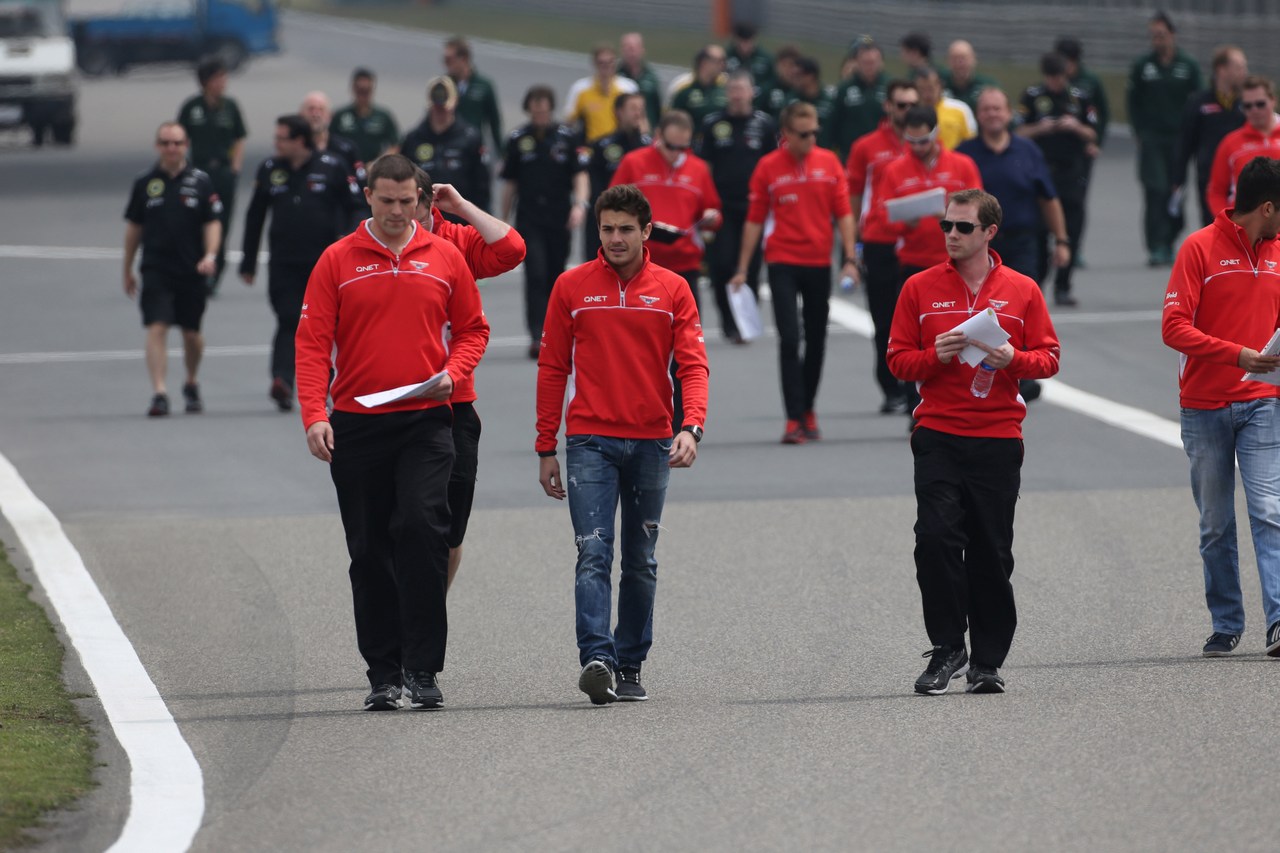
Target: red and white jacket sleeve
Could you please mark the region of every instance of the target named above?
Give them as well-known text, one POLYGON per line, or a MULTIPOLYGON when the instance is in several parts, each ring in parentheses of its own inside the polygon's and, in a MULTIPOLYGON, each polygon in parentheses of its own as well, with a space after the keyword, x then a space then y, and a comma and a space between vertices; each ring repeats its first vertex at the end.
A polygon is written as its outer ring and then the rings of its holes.
POLYGON ((448 300, 448 315, 450 327, 450 339, 448 357, 444 367, 455 384, 471 376, 486 351, 490 330, 488 322, 484 315, 479 290, 471 272, 459 256, 451 277, 451 288, 448 300))
POLYGON ((1232 180, 1230 158, 1235 148, 1234 140, 1229 137, 1216 151, 1205 193, 1205 197, 1210 209, 1211 215, 1215 216, 1230 205, 1231 186, 1232 180))
POLYGON ((887 352, 887 364, 892 374, 900 380, 910 382, 923 382, 937 374, 944 366, 938 359, 932 340, 925 342, 922 338, 917 281, 918 276, 914 276, 906 282, 901 292, 894 312, 887 352))
POLYGON ((677 374, 682 386, 684 425, 705 426, 707 412, 709 383, 709 370, 702 327, 695 300, 688 287, 675 289, 674 345, 677 374))
POLYGON ((521 235, 512 227, 503 237, 490 245, 473 226, 464 226, 444 219, 437 209, 432 212, 437 218, 433 233, 451 242, 462 254, 475 279, 491 278, 512 270, 524 260, 526 253, 526 245, 521 235))
POLYGON ((338 290, 334 259, 337 254, 331 249, 324 253, 313 269, 306 287, 300 319, 295 336, 295 350, 296 387, 304 429, 318 422, 328 422, 326 404, 331 373, 333 347, 336 335, 338 290))
POLYGON ((565 291, 563 274, 553 286, 546 313, 539 357, 536 396, 537 435, 535 448, 539 453, 555 451, 565 403, 565 392, 572 367, 572 320, 565 291))
POLYGON ((1162 320, 1162 338, 1166 345, 1185 355, 1211 362, 1238 364, 1243 345, 1206 334, 1194 324, 1204 279, 1207 259, 1204 246, 1198 241, 1188 240, 1178 252, 1166 292, 1162 320))
POLYGON ((1023 317, 1023 340, 1021 349, 1015 348, 1014 358, 1005 370, 1015 379, 1043 379, 1057 375, 1060 367, 1060 343, 1052 324, 1046 302, 1039 288, 1031 290, 1031 297, 1023 317))

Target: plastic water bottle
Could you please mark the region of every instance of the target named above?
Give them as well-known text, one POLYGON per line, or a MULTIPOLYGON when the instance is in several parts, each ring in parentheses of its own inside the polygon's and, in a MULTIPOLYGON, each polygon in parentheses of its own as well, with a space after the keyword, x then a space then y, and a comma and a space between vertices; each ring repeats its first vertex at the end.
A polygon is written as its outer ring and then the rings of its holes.
POLYGON ((855 289, 855 280, 850 276, 846 275, 841 278, 840 283, 841 292, 850 293, 855 289))
POLYGON ((980 364, 978 369, 975 373, 971 386, 971 393, 974 397, 981 398, 987 398, 993 385, 996 369, 990 366, 985 361, 980 364))

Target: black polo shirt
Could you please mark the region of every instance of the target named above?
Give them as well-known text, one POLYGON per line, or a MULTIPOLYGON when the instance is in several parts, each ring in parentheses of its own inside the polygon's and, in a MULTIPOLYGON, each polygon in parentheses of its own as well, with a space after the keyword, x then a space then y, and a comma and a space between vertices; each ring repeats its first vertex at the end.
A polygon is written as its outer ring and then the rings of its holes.
POLYGON ((126 221, 142 226, 142 270, 196 278, 196 266, 205 253, 204 226, 218 217, 222 210, 222 204, 207 173, 187 165, 175 176, 168 175, 158 165, 135 179, 125 214, 126 221))
POLYGON ((328 246, 352 230, 354 212, 362 200, 356 180, 343 159, 326 152, 312 152, 310 159, 295 171, 284 158, 268 158, 259 167, 245 223, 241 272, 255 272, 262 231, 268 210, 271 214, 269 246, 273 262, 313 265, 328 246))
POLYGON ((571 206, 571 196, 574 177, 586 167, 585 158, 579 158, 576 132, 565 125, 553 125, 540 129, 528 124, 512 132, 506 142, 506 154, 500 177, 516 184, 516 220, 550 225, 566 222, 571 206))
POLYGON ((773 118, 763 111, 754 111, 749 115, 737 116, 724 111, 717 111, 707 116, 701 128, 696 154, 707 162, 725 211, 745 213, 748 206, 749 181, 756 165, 763 156, 777 148, 778 127, 773 118))

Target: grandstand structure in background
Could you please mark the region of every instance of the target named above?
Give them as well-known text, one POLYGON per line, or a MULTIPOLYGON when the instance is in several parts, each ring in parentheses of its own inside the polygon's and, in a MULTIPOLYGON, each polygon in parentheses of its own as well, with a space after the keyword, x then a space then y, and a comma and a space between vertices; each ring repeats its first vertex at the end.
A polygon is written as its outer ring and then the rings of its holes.
MULTIPOLYGON (((758 21, 762 33, 774 38, 795 38, 840 45, 863 33, 873 35, 892 56, 899 38, 909 31, 921 30, 933 37, 939 62, 950 40, 963 37, 973 43, 982 61, 1034 64, 1058 36, 1074 36, 1085 45, 1085 63, 1093 69, 1124 69, 1147 48, 1146 21, 1160 8, 1175 20, 1180 44, 1206 66, 1215 46, 1231 42, 1245 49, 1252 71, 1280 78, 1280 55, 1273 49, 1280 32, 1280 0, 1028 0, 743 0, 731 0, 734 18, 758 21)), ((620 28, 643 29, 646 24, 705 32, 711 25, 714 0, 626 0, 620 3, 597 0, 464 0, 469 8, 541 13, 616 24, 620 28)))

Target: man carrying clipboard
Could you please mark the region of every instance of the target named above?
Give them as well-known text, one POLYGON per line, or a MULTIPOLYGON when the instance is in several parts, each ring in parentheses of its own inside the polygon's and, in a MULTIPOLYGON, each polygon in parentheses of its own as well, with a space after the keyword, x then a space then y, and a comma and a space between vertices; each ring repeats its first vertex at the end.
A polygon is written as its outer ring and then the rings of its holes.
POLYGON ((1189 236, 1178 252, 1165 295, 1162 329, 1163 341, 1181 354, 1179 375, 1182 442, 1189 459, 1193 496, 1200 514, 1200 551, 1212 631, 1201 651, 1205 657, 1227 656, 1236 648, 1244 631, 1245 617, 1239 575, 1235 512, 1235 468, 1238 463, 1247 503, 1267 625, 1265 654, 1280 658, 1280 393, 1280 359, 1273 338, 1280 320, 1280 160, 1259 157, 1245 165, 1237 185, 1234 208, 1221 209, 1213 223, 1189 236))

